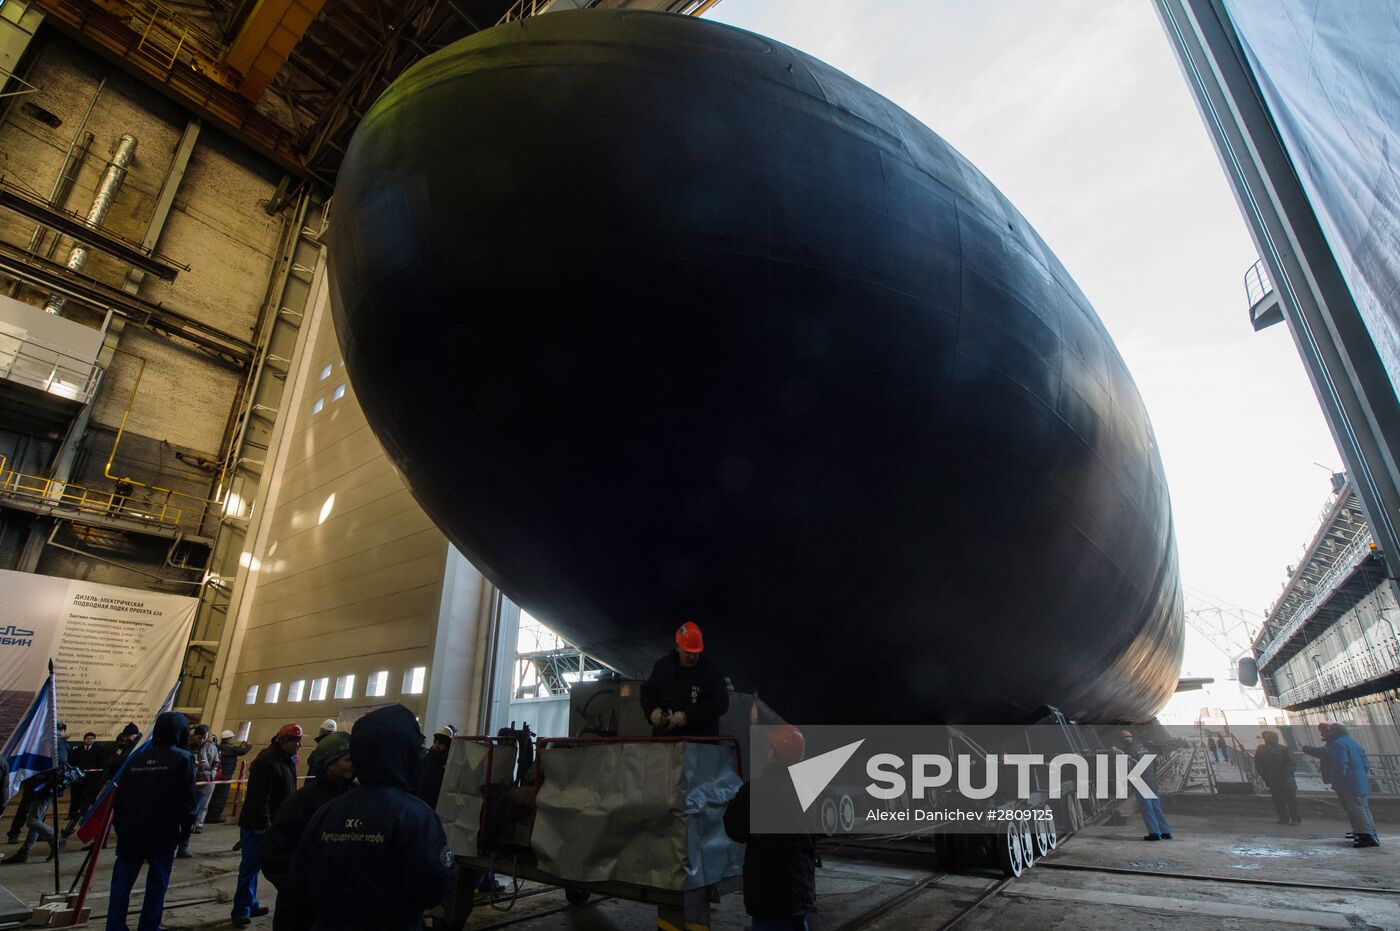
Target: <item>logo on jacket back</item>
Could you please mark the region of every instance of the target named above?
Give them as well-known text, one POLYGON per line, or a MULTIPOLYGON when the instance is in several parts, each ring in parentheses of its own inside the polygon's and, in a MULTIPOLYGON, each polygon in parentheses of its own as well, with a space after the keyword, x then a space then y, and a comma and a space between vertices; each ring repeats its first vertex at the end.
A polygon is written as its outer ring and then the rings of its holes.
POLYGON ((33 630, 21 628, 9 623, 0 628, 0 646, 20 646, 27 647, 32 645, 33 630))

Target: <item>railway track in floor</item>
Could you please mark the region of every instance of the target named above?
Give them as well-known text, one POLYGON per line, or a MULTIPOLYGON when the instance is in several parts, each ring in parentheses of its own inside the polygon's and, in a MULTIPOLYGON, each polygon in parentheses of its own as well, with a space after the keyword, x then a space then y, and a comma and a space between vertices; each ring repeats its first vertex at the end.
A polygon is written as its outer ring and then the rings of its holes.
MULTIPOLYGON (((902 892, 837 926, 836 931, 861 931, 903 908, 953 874, 947 870, 926 877, 902 892)), ((835 844, 834 850, 850 849, 937 857, 937 853, 932 844, 912 840, 907 835, 885 841, 848 839, 835 844)), ((939 931, 948 931, 959 926, 985 905, 995 899, 1020 876, 1016 875, 999 878, 988 888, 980 892, 978 896, 939 926, 939 931)), ((1077 834, 1077 829, 1057 838, 1051 850, 1059 849, 1077 834)), ((1034 865, 1051 866, 1052 862, 1040 856, 1031 861, 1034 865)), ((1097 815, 1082 824, 1086 826, 1100 820, 1097 815)), ((1033 866, 1027 865, 1024 869, 1029 870, 1033 866)))

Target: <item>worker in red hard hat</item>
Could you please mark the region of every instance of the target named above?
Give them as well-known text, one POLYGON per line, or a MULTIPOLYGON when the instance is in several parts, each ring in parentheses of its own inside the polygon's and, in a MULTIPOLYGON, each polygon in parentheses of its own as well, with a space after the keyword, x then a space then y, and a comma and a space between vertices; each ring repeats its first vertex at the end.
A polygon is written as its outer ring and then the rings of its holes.
MULTIPOLYGON (((751 822, 752 782, 745 782, 725 809, 724 818, 726 833, 735 841, 746 845, 743 874, 744 903, 755 930, 806 931, 808 914, 815 906, 815 871, 817 859, 815 839, 811 833, 755 833, 751 822)), ((769 729, 767 762, 757 780, 780 780, 787 783, 780 798, 795 799, 787 768, 805 759, 805 740, 800 730, 788 723, 769 729)), ((761 790, 760 799, 773 799, 773 793, 761 790)), ((790 810, 787 820, 797 820, 798 813, 790 810)))
POLYGON ((305 734, 299 724, 289 723, 278 729, 267 748, 261 751, 249 768, 245 801, 239 817, 241 859, 234 894, 231 917, 234 928, 249 927, 253 918, 268 914, 269 909, 259 904, 257 897, 257 881, 263 843, 272 820, 281 806, 296 790, 296 757, 305 734))
POLYGON ((676 648, 657 661, 650 676, 640 689, 640 700, 655 734, 669 736, 717 736, 720 717, 728 710, 729 700, 727 678, 717 664, 704 655, 703 635, 698 625, 687 620, 675 632, 676 648))

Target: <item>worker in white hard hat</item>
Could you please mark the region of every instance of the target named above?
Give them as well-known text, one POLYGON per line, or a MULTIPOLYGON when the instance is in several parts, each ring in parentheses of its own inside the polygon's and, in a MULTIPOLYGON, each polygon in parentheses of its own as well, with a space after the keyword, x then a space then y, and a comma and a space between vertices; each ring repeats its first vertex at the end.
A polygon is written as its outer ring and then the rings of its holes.
POLYGON ((338 728, 336 720, 329 718, 320 723, 319 732, 314 741, 318 744, 326 737, 333 733, 337 732, 338 728))
POLYGON ((239 742, 234 731, 226 729, 221 732, 217 747, 219 755, 219 766, 218 781, 211 796, 206 814, 205 823, 224 823, 224 809, 229 793, 229 782, 237 777, 238 759, 251 750, 251 746, 247 741, 239 742))

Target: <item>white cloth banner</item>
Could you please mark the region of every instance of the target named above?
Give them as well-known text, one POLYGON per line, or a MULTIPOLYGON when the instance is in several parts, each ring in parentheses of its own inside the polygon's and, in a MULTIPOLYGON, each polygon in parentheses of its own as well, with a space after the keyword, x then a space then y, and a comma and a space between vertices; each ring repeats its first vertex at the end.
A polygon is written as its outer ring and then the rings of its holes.
POLYGON ((1400 147, 1400 11, 1393 0, 1226 0, 1225 5, 1285 146, 1394 386, 1400 385, 1400 147))
POLYGON ((92 730, 102 739, 112 739, 126 722, 146 723, 178 675, 197 604, 194 598, 0 569, 0 736, 9 736, 47 675, 47 661, 52 658, 56 666, 58 714, 72 737, 92 730))

